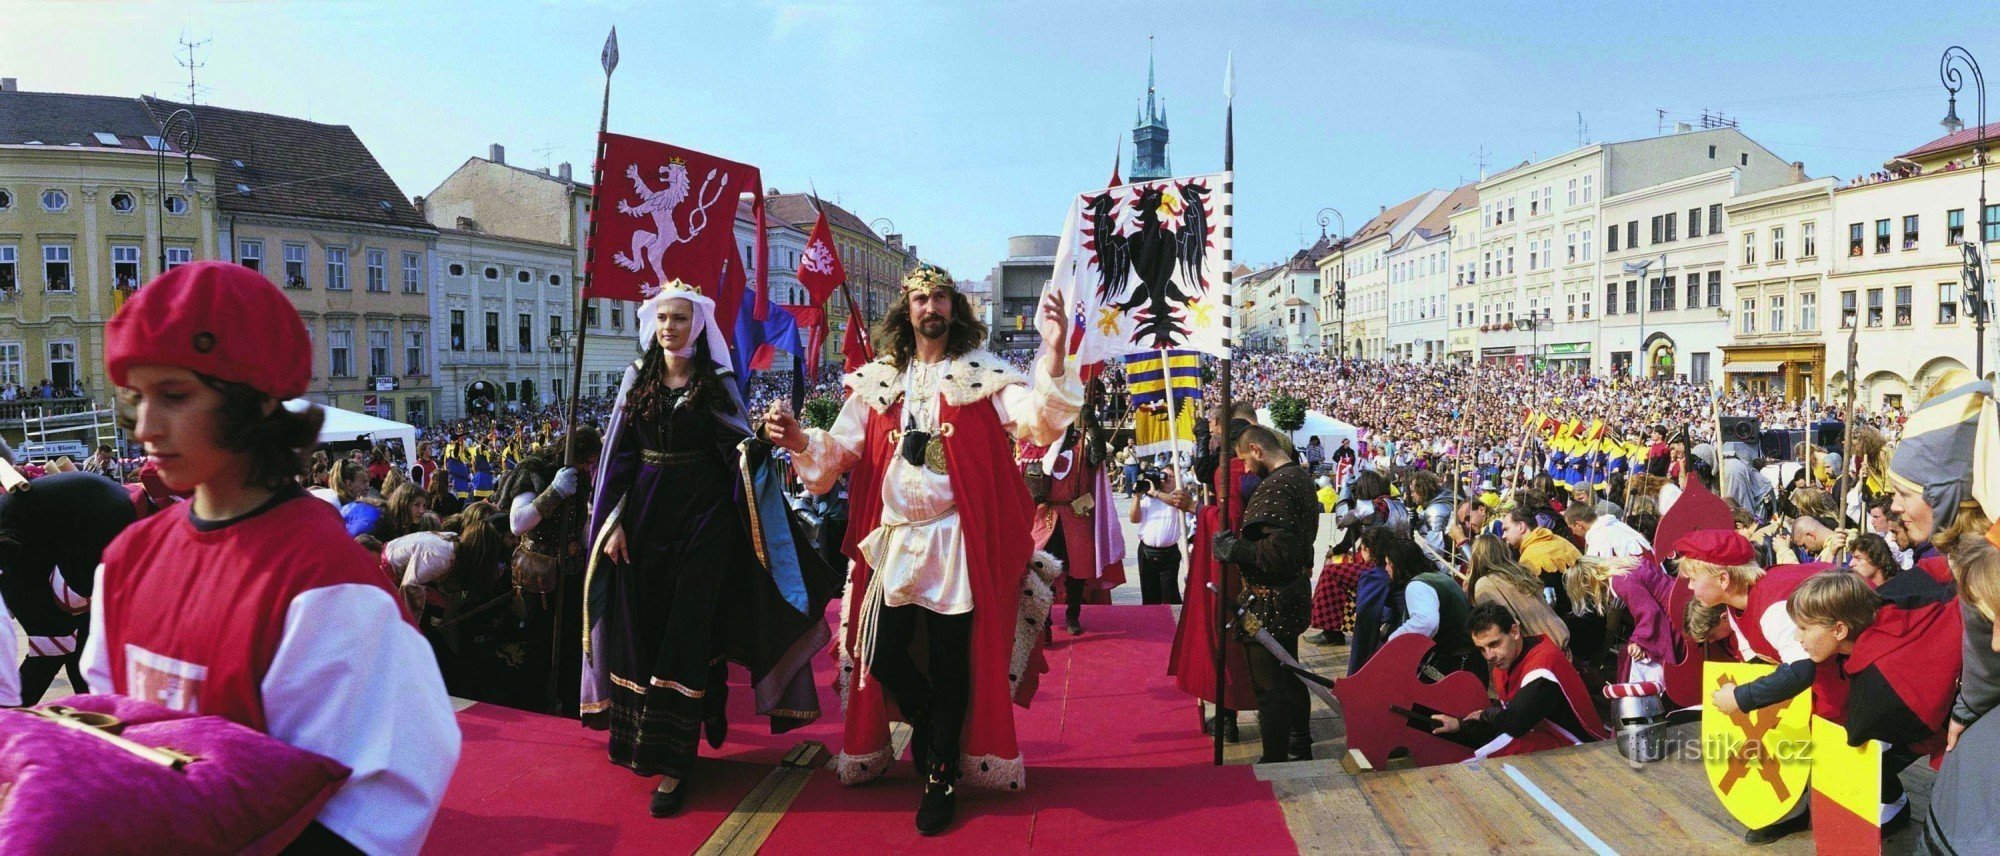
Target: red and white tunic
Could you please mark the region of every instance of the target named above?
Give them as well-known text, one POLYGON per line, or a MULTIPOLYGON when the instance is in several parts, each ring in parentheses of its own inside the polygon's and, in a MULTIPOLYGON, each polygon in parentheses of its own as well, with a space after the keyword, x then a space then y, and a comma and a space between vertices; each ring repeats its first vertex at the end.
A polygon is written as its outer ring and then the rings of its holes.
POLYGON ((83 655, 87 682, 96 687, 190 712, 223 716, 348 766, 352 776, 316 817, 324 827, 367 853, 417 853, 428 833, 459 755, 460 733, 432 652, 393 596, 375 558, 346 535, 341 519, 326 504, 294 488, 248 515, 220 523, 194 519, 190 502, 170 507, 130 527, 107 549, 97 575, 91 633, 83 655))

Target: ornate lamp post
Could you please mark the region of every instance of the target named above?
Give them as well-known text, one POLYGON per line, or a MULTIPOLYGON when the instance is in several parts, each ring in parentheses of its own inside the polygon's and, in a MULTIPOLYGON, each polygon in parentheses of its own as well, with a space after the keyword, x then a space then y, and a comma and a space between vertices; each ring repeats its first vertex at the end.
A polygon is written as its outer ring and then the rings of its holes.
POLYGON ((1322 240, 1328 237, 1326 230, 1330 223, 1337 223, 1336 235, 1338 239, 1336 250, 1335 282, 1333 288, 1338 315, 1337 332, 1337 345, 1344 375, 1346 367, 1347 354, 1345 348, 1345 315, 1346 293, 1344 278, 1344 255, 1347 239, 1343 215, 1336 209, 1329 207, 1319 210, 1317 220, 1322 229, 1322 240))
MULTIPOLYGON (((192 169, 192 154, 198 142, 198 127, 195 115, 188 109, 182 108, 171 114, 161 126, 160 144, 156 148, 156 186, 157 198, 163 214, 160 219, 160 227, 157 235, 158 267, 156 273, 164 273, 166 269, 166 255, 165 238, 166 224, 164 213, 170 211, 166 194, 165 159, 170 141, 183 153, 185 172, 180 184, 185 192, 192 194, 198 184, 192 169), (175 134, 178 128, 178 140, 175 134)), ((190 198, 185 204, 193 205, 190 198)))
POLYGON ((1956 114, 1956 95, 1964 85, 1961 67, 1971 74, 1977 100, 1976 116, 1978 123, 1975 155, 1980 172, 1978 239, 1964 243, 1963 293, 1962 300, 1966 311, 1971 315, 1976 335, 1976 375, 1983 379, 1985 375, 1983 365, 1985 334, 1991 307, 1985 291, 1982 262, 1988 224, 1985 184, 1987 149, 1984 134, 1986 125, 1983 75, 1977 62, 1967 50, 1959 46, 1952 46, 1945 51, 1940 60, 1941 81, 1948 92, 1948 113, 1941 123, 1948 135, 1962 131, 1963 123, 1956 114))

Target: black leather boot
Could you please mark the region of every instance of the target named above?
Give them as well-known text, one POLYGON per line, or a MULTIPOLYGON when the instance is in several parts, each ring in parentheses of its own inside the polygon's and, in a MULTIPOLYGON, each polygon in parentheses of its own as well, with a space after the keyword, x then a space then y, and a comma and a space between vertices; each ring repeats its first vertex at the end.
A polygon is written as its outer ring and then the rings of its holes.
POLYGON ((954 820, 956 798, 955 789, 956 771, 941 763, 937 768, 929 770, 923 795, 915 819, 915 827, 921 836, 936 836, 946 831, 954 820))
POLYGON ((663 792, 656 790, 652 795, 649 810, 651 815, 656 818, 666 818, 678 813, 684 805, 689 786, 686 780, 681 780, 672 791, 663 792))

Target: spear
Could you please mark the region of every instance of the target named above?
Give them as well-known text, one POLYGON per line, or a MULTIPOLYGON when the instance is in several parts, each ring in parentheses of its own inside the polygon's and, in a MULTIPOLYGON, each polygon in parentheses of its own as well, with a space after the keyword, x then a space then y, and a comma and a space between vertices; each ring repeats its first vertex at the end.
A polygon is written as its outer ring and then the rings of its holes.
MULTIPOLYGON (((1226 532, 1233 524, 1228 511, 1232 487, 1228 462, 1235 452, 1230 448, 1229 425, 1232 408, 1232 362, 1229 356, 1233 347, 1232 322, 1233 228, 1224 232, 1223 259, 1223 337, 1224 355, 1220 361, 1220 406, 1224 421, 1217 489, 1221 512, 1220 522, 1226 532)), ((1213 657, 1216 715, 1213 731, 1213 764, 1219 767, 1224 763, 1224 728, 1221 714, 1225 698, 1226 639, 1228 611, 1225 607, 1227 566, 1217 561, 1217 578, 1225 584, 1214 591, 1215 637, 1213 657)), ((1224 189, 1231 200, 1224 210, 1233 214, 1233 52, 1227 60, 1224 85, 1226 108, 1225 118, 1224 189)))
POLYGON ((593 160, 591 201, 588 210, 590 214, 585 237, 586 256, 583 275, 573 289, 573 314, 577 340, 573 361, 568 410, 569 424, 565 433, 564 466, 575 467, 575 436, 581 422, 579 412, 580 394, 583 377, 583 357, 588 332, 584 320, 585 295, 589 292, 591 275, 591 238, 594 234, 598 192, 601 187, 605 135, 608 130, 608 113, 611 77, 619 59, 615 25, 611 30, 601 54, 601 63, 605 76, 600 117, 599 135, 596 140, 596 154, 593 160))

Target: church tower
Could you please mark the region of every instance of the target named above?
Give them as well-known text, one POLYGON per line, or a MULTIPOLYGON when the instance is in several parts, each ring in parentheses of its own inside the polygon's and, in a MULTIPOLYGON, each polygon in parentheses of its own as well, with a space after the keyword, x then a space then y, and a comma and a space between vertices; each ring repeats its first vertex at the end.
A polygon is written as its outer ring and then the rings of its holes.
POLYGON ((1163 98, 1159 98, 1156 94, 1154 64, 1149 36, 1149 62, 1147 91, 1142 112, 1135 117, 1135 126, 1132 132, 1134 151, 1131 169, 1127 180, 1131 182, 1151 181, 1171 177, 1172 173, 1167 151, 1169 132, 1163 98))

